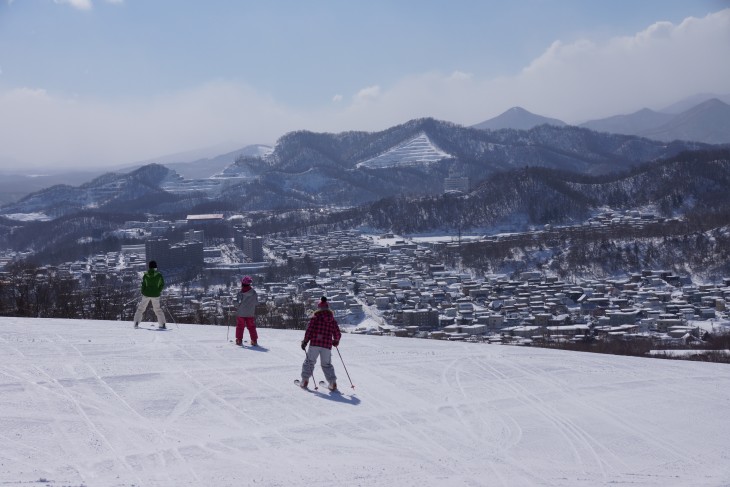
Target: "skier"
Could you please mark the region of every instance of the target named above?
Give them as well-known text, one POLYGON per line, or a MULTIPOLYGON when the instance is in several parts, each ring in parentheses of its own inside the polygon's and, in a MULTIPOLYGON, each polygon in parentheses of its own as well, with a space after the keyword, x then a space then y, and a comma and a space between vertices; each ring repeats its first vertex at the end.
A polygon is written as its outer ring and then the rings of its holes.
POLYGON ((142 298, 136 310, 134 317, 134 328, 139 328, 139 324, 145 311, 151 303, 158 322, 158 329, 166 329, 165 318, 164 314, 160 306, 160 296, 165 284, 163 276, 157 269, 157 261, 151 260, 148 265, 148 271, 144 273, 142 280, 141 287, 142 298))
POLYGON ((256 291, 252 287, 252 278, 249 276, 244 276, 241 281, 242 286, 237 296, 238 307, 237 312, 236 341, 235 344, 241 346, 245 327, 248 329, 252 346, 257 346, 257 342, 258 336, 255 324, 255 309, 258 301, 256 291))
POLYGON ((329 390, 333 391, 337 389, 335 370, 331 362, 331 346, 337 347, 341 338, 341 332, 334 316, 328 305, 327 298, 323 296, 308 325, 301 347, 306 352, 306 357, 302 366, 300 386, 304 388, 308 387, 308 379, 312 376, 318 357, 321 359, 321 367, 327 381, 329 390), (308 342, 310 344, 308 352, 306 348, 308 342))

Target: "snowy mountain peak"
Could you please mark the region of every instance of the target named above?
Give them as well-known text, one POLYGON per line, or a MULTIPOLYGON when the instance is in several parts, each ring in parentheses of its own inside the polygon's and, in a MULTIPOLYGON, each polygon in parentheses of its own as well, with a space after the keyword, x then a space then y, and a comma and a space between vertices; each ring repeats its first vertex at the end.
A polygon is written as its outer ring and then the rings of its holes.
POLYGON ((556 119, 534 114, 523 108, 519 107, 512 107, 498 116, 480 123, 473 126, 473 128, 494 130, 507 129, 528 130, 536 126, 545 124, 558 126, 562 126, 566 125, 563 121, 556 119))
POLYGON ((423 131, 414 137, 400 144, 377 156, 361 162, 355 166, 359 168, 381 168, 427 164, 439 161, 453 156, 442 150, 435 145, 423 131))

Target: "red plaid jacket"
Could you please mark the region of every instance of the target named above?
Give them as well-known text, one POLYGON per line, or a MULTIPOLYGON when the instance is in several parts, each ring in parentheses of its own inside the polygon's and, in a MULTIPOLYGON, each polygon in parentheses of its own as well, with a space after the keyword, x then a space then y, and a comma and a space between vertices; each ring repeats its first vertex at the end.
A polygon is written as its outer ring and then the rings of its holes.
POLYGON ((339 342, 341 338, 341 332, 337 322, 331 310, 327 309, 321 309, 316 311, 310 320, 305 334, 304 341, 309 342, 311 346, 316 346, 331 349, 334 342, 339 342))

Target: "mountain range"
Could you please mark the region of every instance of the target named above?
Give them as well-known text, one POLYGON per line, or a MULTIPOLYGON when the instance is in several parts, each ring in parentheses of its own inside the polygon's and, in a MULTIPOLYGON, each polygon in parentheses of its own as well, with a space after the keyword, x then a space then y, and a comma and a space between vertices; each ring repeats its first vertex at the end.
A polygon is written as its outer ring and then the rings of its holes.
MULTIPOLYGON (((312 228, 327 229, 360 228, 404 234, 467 231, 487 232, 518 231, 545 224, 571 224, 583 222, 590 216, 607 208, 619 211, 641 209, 665 218, 692 215, 691 221, 717 222, 718 226, 729 224, 730 149, 712 149, 681 153, 671 158, 642 164, 621 173, 590 175, 542 167, 524 167, 493 173, 464 195, 438 193, 408 197, 391 196, 345 208, 330 208, 326 212, 312 205, 297 211, 249 213, 252 232, 256 234, 307 231, 312 228)), ((270 182, 278 176, 268 175, 266 184, 257 179, 244 180, 219 188, 217 198, 170 193, 160 188, 182 178, 161 165, 148 165, 128 175, 97 180, 84 188, 59 188, 53 193, 41 192, 23 202, 26 211, 31 203, 39 205, 35 211, 55 212, 51 221, 19 222, 0 217, 0 248, 34 251, 42 261, 62 256, 79 258, 95 249, 114 248, 114 242, 105 243, 104 238, 128 220, 150 213, 164 214, 167 219, 184 218, 186 214, 271 208, 282 203, 303 203, 295 191, 286 192, 270 182), (73 211, 59 211, 68 207, 67 200, 85 197, 91 200, 97 198, 96 208, 81 208, 77 203, 73 211), (92 242, 88 248, 78 245, 85 241, 92 242)), ((384 182, 390 176, 409 174, 413 168, 364 171, 381 173, 384 182)), ((718 262, 728 262, 724 256, 718 262)))
MULTIPOLYGON (((294 206, 317 204, 323 198, 312 198, 310 194, 325 186, 340 189, 330 184, 344 178, 343 169, 352 175, 343 190, 362 190, 367 193, 358 198, 351 195, 343 200, 364 201, 401 192, 408 194, 440 192, 441 184, 424 184, 429 177, 406 181, 401 179, 380 181, 372 171, 391 169, 423 171, 424 167, 441 168, 441 173, 467 176, 475 183, 494 171, 524 165, 555 167, 592 173, 609 172, 653 158, 667 157, 679 150, 698 148, 700 144, 672 143, 664 152, 651 150, 646 154, 637 153, 636 148, 650 146, 645 142, 627 141, 627 147, 612 160, 611 149, 596 148, 599 155, 580 145, 584 143, 602 145, 607 138, 580 134, 560 120, 533 114, 520 107, 514 107, 499 116, 468 128, 429 119, 416 120, 379 132, 347 132, 340 134, 314 134, 304 131, 287 134, 277 142, 278 154, 273 156, 274 147, 258 144, 212 156, 216 148, 171 155, 114 169, 120 176, 155 162, 175 171, 180 178, 171 177, 162 189, 169 193, 207 198, 215 197, 246 180, 268 181, 269 187, 250 188, 254 193, 279 192, 284 198, 277 198, 277 205, 294 206), (432 133, 437 125, 451 125, 454 133, 462 132, 451 141, 437 141, 444 134, 432 133), (549 128, 532 131, 543 124, 564 129, 562 133, 549 128), (283 180, 261 178, 267 173, 283 175, 283 180), (290 181, 293 166, 300 167, 295 181, 290 181), (492 133, 488 135, 467 133, 469 128, 492 133), (474 159, 480 159, 483 167, 475 171, 474 159), (515 130, 528 132, 522 136, 515 134, 515 130), (544 140, 552 135, 561 140, 544 140), (374 182, 378 185, 370 188, 367 182, 374 182), (357 178, 367 172, 369 177, 357 178)), ((661 142, 679 140, 717 144, 730 143, 730 96, 698 95, 673 104, 659 112, 644 108, 634 113, 585 122, 580 127, 600 132, 638 136, 661 142)), ((102 171, 66 172, 56 170, 40 175, 31 175, 3 172, 0 181, 0 206, 19 201, 24 196, 58 184, 73 186, 80 185, 102 175, 102 171)), ((265 204, 266 194, 253 194, 253 198, 265 204)), ((12 213, 13 209, 2 209, 1 213, 12 213)), ((94 205, 79 203, 81 207, 94 205)))
POLYGON ((57 185, 29 195, 0 209, 1 214, 40 213, 55 217, 90 209, 127 213, 144 211, 157 213, 188 212, 202 204, 241 211, 280 208, 302 208, 327 205, 354 206, 393 196, 409 195, 415 197, 443 193, 444 178, 456 175, 466 177, 475 185, 494 174, 525 167, 541 167, 587 174, 603 174, 623 171, 649 161, 671 157, 683 151, 708 149, 713 146, 692 142, 665 143, 634 136, 600 133, 580 127, 543 125, 527 130, 481 130, 427 118, 411 121, 380 132, 348 132, 333 134, 298 131, 281 137, 272 151, 250 155, 240 154, 232 164, 213 177, 198 179, 185 179, 170 168, 157 164, 148 165, 128 173, 108 173, 80 186, 57 185))
POLYGON ((404 234, 431 232, 438 230, 454 232, 460 229, 503 228, 509 225, 521 230, 531 225, 581 223, 603 207, 619 210, 642 209, 663 217, 672 217, 690 214, 701 215, 726 214, 730 205, 730 149, 708 151, 687 152, 668 159, 644 164, 623 173, 594 176, 539 167, 532 167, 494 174, 463 197, 438 196, 417 199, 397 198, 380 201, 363 209, 359 215, 346 215, 350 221, 366 227, 385 229, 404 234))
MULTIPOLYGON (((585 122, 577 126, 601 132, 638 136, 660 141, 669 142, 676 140, 696 141, 711 144, 730 144, 730 95, 725 97, 727 102, 717 97, 711 98, 686 108, 684 104, 677 104, 663 111, 656 111, 645 108, 630 114, 618 115, 585 122)), ((568 125, 563 121, 534 114, 520 107, 513 107, 496 117, 474 125, 473 128, 495 130, 510 128, 511 129, 527 130, 542 124, 557 126, 568 125)))

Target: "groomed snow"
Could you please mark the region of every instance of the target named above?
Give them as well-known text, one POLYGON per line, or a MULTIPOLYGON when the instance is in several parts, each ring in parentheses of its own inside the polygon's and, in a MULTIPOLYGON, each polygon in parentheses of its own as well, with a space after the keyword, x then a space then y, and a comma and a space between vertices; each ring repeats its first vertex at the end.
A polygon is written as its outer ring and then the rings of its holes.
MULTIPOLYGON (((135 329, 127 322, 0 318, 0 486, 262 486, 592 486, 596 485, 713 486, 730 484, 730 368, 726 365, 565 352, 532 348, 345 334, 339 348, 356 387, 353 391, 337 354, 333 357, 343 395, 299 390, 291 382, 299 375, 303 353, 299 346, 303 331, 260 329, 261 349, 239 348, 227 341, 227 327, 171 325, 171 330, 135 329)), ((314 377, 323 379, 318 365, 314 377)))
POLYGON ((429 164, 452 156, 436 146, 425 133, 420 133, 414 137, 394 147, 379 155, 367 160, 358 163, 355 167, 377 168, 429 164))

